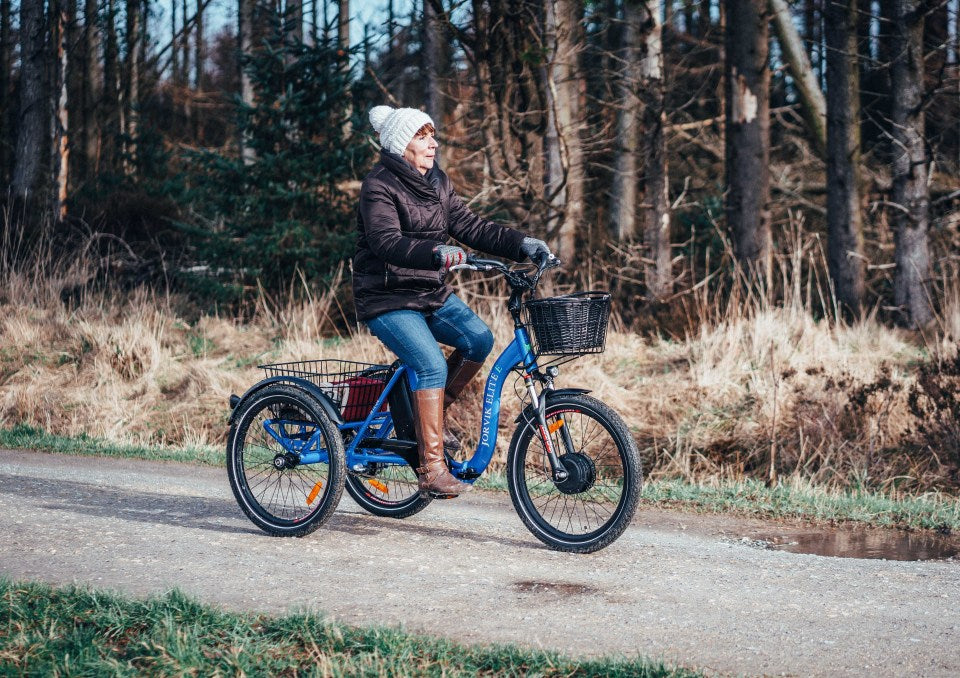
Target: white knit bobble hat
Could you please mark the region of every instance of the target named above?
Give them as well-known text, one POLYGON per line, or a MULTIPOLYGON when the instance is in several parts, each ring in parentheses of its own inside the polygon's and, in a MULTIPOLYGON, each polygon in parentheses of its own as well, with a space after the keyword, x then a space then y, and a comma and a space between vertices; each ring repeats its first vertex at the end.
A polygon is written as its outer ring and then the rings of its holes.
POLYGON ((417 109, 409 108, 393 108, 389 106, 381 105, 371 109, 369 113, 369 119, 375 130, 379 133, 381 146, 385 150, 402 156, 408 144, 425 124, 434 124, 429 115, 417 109))

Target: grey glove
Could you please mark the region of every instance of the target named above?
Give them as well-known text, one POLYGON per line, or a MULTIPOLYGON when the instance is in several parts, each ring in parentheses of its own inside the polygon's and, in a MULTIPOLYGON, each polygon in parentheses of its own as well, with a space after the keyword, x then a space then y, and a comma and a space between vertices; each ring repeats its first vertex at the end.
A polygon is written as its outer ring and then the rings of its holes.
POLYGON ((522 253, 535 262, 539 262, 543 257, 550 258, 552 254, 546 242, 532 237, 525 237, 520 248, 522 253))
POLYGON ((460 264, 465 263, 467 254, 461 247, 452 245, 437 245, 433 250, 434 265, 440 270, 444 272, 448 271, 451 267, 460 264))

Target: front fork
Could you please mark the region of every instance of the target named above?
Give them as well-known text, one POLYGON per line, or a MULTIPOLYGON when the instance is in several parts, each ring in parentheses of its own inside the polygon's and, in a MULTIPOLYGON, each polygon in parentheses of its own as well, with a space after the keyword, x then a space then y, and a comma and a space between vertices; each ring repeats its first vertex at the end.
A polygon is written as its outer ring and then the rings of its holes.
MULTIPOLYGON (((545 375, 537 375, 539 381, 543 383, 543 390, 538 395, 535 384, 535 380, 530 374, 524 374, 527 389, 533 406, 536 412, 536 421, 539 435, 546 451, 551 468, 552 479, 558 483, 567 479, 569 475, 560 460, 552 440, 552 432, 557 429, 550 430, 545 417, 546 398, 543 393, 554 389, 553 380, 555 372, 549 372, 545 375)), ((567 453, 573 452, 573 442, 564 420, 560 417, 554 425, 559 428, 562 440, 567 453)))

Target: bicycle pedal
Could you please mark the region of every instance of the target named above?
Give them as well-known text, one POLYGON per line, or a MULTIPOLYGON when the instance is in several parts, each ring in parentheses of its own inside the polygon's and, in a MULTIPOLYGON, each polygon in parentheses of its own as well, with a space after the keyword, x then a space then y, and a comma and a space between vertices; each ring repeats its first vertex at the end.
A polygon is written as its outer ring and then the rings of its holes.
POLYGON ((426 496, 427 496, 433 499, 438 499, 442 500, 447 499, 451 499, 455 498, 459 496, 459 494, 432 492, 426 492, 426 496))

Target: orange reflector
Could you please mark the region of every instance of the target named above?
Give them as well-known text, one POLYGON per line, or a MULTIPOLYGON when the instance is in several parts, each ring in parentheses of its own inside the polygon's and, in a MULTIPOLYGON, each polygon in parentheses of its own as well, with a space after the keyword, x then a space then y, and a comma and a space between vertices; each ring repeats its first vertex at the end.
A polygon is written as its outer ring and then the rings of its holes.
POLYGON ((389 494, 388 486, 382 482, 378 480, 374 479, 368 479, 367 482, 373 487, 383 493, 389 494))
POLYGON ((314 486, 308 496, 306 501, 307 505, 312 504, 321 490, 322 486, 322 482, 318 481, 314 486))
POLYGON ((560 419, 553 423, 548 426, 548 429, 551 434, 555 432, 564 425, 564 420, 560 419))

